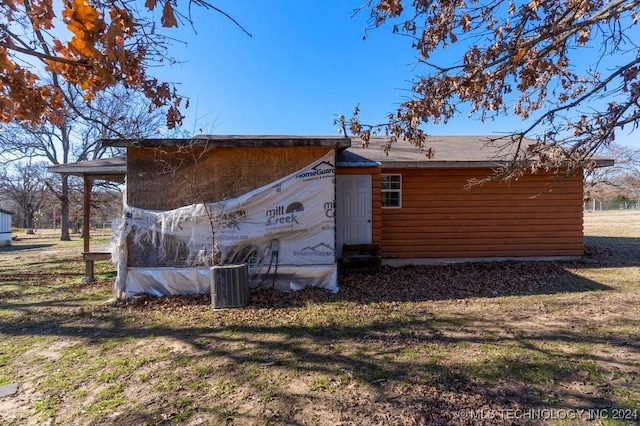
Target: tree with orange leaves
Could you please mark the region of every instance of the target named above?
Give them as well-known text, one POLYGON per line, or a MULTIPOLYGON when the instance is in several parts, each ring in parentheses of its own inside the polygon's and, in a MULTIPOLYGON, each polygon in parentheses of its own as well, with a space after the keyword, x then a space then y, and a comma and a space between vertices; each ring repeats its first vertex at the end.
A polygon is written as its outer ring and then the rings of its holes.
MULTIPOLYGON (((154 63, 171 60, 167 53, 167 39, 146 12, 138 10, 135 3, 123 0, 71 0, 60 2, 49 0, 3 0, 0 5, 0 122, 7 123, 16 120, 36 125, 45 122, 58 125, 64 122, 67 112, 74 104, 65 94, 64 85, 81 90, 86 102, 93 100, 98 92, 117 85, 142 92, 150 100, 150 107, 167 108, 167 128, 173 128, 182 122, 181 107, 187 107, 173 86, 149 76, 146 71, 154 63)), ((177 27, 179 22, 191 22, 190 17, 180 13, 175 0, 146 0, 144 5, 148 12, 161 9, 160 27, 177 27)), ((221 10, 202 0, 185 0, 189 5, 193 4, 206 9, 212 9, 232 19, 221 10)))
MULTIPOLYGON (((154 10, 162 10, 159 27, 176 27, 179 23, 191 23, 190 16, 179 12, 176 0, 145 0, 146 11, 139 11, 135 2, 124 0, 67 0, 61 3, 50 0, 3 0, 0 4, 0 125, 0 163, 35 157, 45 158, 53 164, 96 159, 109 152, 97 142, 102 137, 144 137, 155 133, 159 129, 158 113, 166 112, 166 126, 171 130, 183 121, 181 109, 188 106, 170 84, 158 80, 147 74, 148 67, 161 62, 172 62, 168 53, 169 41, 149 17, 154 10), (147 98, 150 107, 141 109, 140 94, 147 98)), ((61 240, 69 240, 70 177, 65 175, 57 188, 49 188, 59 200, 62 223, 61 240)), ((185 0, 184 4, 191 4, 220 13, 242 27, 223 11, 202 0, 185 0)))

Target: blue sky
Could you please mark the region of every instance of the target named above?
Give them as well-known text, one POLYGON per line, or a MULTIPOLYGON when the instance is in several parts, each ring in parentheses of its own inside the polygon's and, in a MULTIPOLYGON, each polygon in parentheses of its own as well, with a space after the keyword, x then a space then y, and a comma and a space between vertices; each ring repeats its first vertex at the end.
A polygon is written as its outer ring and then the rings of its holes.
MULTIPOLYGON (((190 108, 186 110, 185 130, 191 133, 241 134, 308 134, 337 135, 338 131, 333 122, 337 114, 349 115, 355 106, 360 105, 362 122, 383 122, 407 93, 414 70, 415 56, 407 38, 392 34, 389 26, 368 32, 368 39, 362 40, 368 16, 365 10, 354 17, 352 11, 363 4, 364 0, 303 0, 240 1, 220 0, 214 3, 238 20, 254 37, 248 37, 230 21, 215 12, 195 9, 195 31, 185 26, 169 33, 188 44, 174 43, 170 53, 183 63, 151 71, 154 75, 177 84, 178 90, 190 99, 190 108)), ((428 134, 491 134, 521 129, 522 125, 518 116, 483 123, 463 115, 445 124, 424 126, 428 134)), ((624 133, 618 135, 618 142, 640 147, 637 135, 624 133)), ((453 49, 443 55, 457 53, 453 49)))

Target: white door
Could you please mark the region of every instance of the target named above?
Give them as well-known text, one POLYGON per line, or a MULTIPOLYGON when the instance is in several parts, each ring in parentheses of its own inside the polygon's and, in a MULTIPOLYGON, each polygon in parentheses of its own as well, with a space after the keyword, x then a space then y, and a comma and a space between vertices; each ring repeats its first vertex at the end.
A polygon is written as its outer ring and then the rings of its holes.
POLYGON ((372 242, 372 186, 371 175, 336 175, 336 246, 337 256, 341 258, 343 244, 366 244, 372 242))

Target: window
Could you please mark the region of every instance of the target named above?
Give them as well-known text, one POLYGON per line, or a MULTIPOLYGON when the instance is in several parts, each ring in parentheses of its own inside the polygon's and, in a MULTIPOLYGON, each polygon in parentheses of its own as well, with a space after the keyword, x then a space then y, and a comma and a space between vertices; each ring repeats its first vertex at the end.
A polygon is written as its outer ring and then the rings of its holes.
POLYGON ((401 175, 382 175, 382 208, 401 208, 401 175))

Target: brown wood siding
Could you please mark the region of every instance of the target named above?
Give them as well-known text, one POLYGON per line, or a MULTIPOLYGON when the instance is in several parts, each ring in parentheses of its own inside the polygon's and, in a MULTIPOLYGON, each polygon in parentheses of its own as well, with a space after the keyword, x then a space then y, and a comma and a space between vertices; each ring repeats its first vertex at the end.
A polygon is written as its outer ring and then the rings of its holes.
POLYGON ((280 147, 190 148, 162 147, 160 148, 129 148, 127 154, 127 201, 130 206, 158 210, 168 210, 196 203, 209 202, 233 198, 301 169, 332 150, 326 147, 280 147))
POLYGON ((368 174, 372 176, 372 242, 380 244, 382 243, 382 222, 381 199, 381 169, 378 167, 338 167, 335 172, 339 175, 357 175, 368 174))
POLYGON ((397 169, 382 169, 382 174, 402 174, 402 208, 382 208, 382 251, 384 255, 400 259, 427 258, 479 258, 502 257, 577 256, 583 255, 582 197, 583 184, 581 175, 562 181, 554 181, 551 174, 542 173, 526 176, 509 184, 492 182, 466 190, 465 185, 472 176, 480 178, 491 173, 490 169, 397 169))

